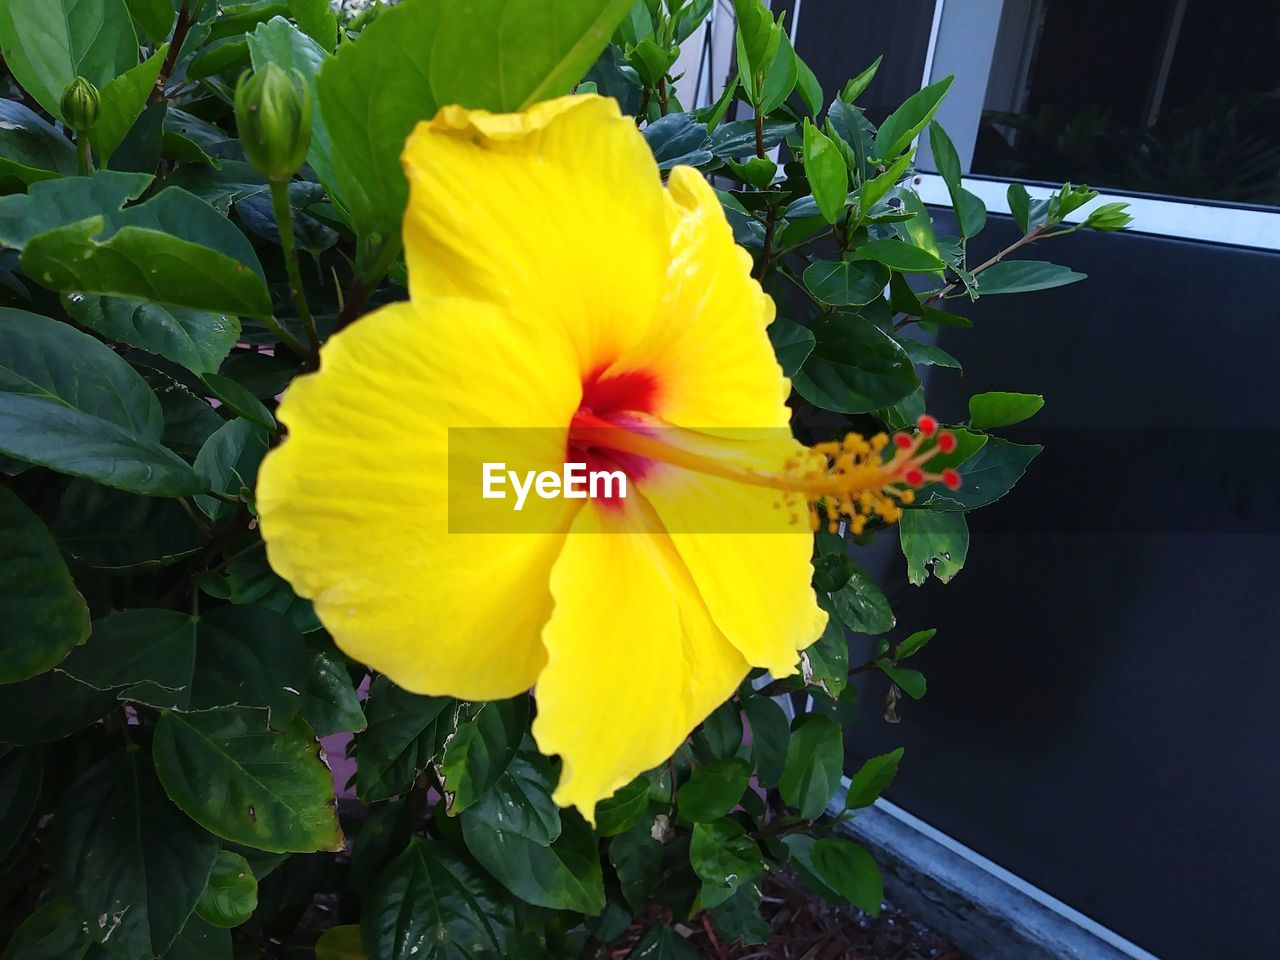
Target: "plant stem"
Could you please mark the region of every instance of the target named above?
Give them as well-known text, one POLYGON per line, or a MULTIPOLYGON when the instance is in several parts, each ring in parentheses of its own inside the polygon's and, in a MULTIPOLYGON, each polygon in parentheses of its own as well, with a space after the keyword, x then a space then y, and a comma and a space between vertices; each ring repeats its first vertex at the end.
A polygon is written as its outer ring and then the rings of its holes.
POLYGON ((273 209, 280 234, 292 298, 302 321, 310 349, 308 358, 313 367, 317 365, 320 345, 317 328, 303 289, 287 182, 272 180, 270 187, 273 209))
POLYGON ((760 260, 756 272, 756 279, 763 283, 771 263, 773 252, 772 248, 777 224, 778 204, 769 204, 765 225, 765 232, 760 260))
POLYGON ((755 112, 754 123, 755 121, 755 135, 756 153, 757 157, 762 159, 766 158, 763 124, 763 116, 757 108, 755 112))
POLYGON ((90 139, 87 132, 81 132, 77 134, 78 158, 79 175, 83 177, 89 175, 92 171, 92 159, 90 139))
POLYGON ((666 116, 669 108, 666 84, 666 78, 663 77, 658 80, 657 92, 660 114, 662 116, 666 116))
POLYGON ((174 69, 188 33, 193 23, 193 17, 188 13, 189 2, 184 2, 179 11, 168 51, 158 75, 150 97, 150 102, 158 102, 163 99, 168 80, 174 69))

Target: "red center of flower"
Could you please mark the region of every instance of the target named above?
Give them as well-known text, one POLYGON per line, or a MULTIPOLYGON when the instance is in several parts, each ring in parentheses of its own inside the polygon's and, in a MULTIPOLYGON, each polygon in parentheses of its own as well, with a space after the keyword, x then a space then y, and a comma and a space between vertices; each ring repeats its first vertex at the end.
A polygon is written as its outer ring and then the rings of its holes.
MULTIPOLYGON (((584 377, 582 399, 570 430, 565 457, 566 462, 585 463, 587 471, 606 470, 621 470, 626 473, 630 484, 644 477, 651 463, 648 459, 601 443, 599 431, 593 436, 584 436, 582 431, 573 428, 584 419, 597 423, 604 421, 620 426, 625 425, 630 415, 652 413, 656 404, 659 383, 656 377, 648 371, 634 370, 612 373, 601 367, 584 377)), ((600 502, 616 506, 620 505, 619 497, 611 497, 600 502)))

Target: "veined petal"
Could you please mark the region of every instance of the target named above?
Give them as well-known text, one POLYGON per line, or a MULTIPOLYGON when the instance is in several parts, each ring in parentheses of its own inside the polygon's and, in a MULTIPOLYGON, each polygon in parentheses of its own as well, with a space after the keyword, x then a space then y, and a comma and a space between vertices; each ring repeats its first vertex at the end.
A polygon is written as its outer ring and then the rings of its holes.
POLYGON ((411 189, 404 232, 411 296, 461 295, 516 306, 517 314, 560 328, 576 347, 581 374, 604 367, 644 335, 653 322, 664 283, 669 246, 664 193, 655 160, 633 121, 621 115, 615 101, 593 95, 565 97, 541 103, 519 114, 496 114, 449 105, 411 134, 402 158, 411 189))
POLYGON ((736 243, 717 197, 703 176, 691 168, 677 167, 671 171, 668 188, 669 228, 672 232, 670 262, 659 318, 644 341, 619 359, 620 365, 650 370, 661 383, 655 414, 669 423, 694 429, 787 427, 791 416, 785 402, 791 386, 782 373, 765 330, 775 315, 774 304, 751 276, 751 257, 736 243))
POLYGON ((655 529, 641 498, 629 497, 624 508, 589 505, 580 513, 552 572, 551 585, 556 607, 542 635, 549 659, 536 688, 538 711, 532 731, 542 752, 560 754, 565 764, 554 799, 563 806, 574 805, 593 823, 595 805, 639 774, 669 758, 697 724, 733 693, 748 672, 748 664, 714 625, 669 538, 655 529))
MULTIPOLYGON (((278 410, 290 434, 260 467, 257 503, 270 563, 303 596, 314 600, 318 616, 343 650, 413 692, 481 699, 506 698, 531 687, 546 659, 539 635, 551 612, 550 572, 575 509, 569 500, 535 500, 528 509, 541 512, 537 533, 450 533, 450 428, 542 428, 503 432, 519 450, 495 450, 492 457, 559 471, 563 461, 565 428, 582 395, 572 349, 556 331, 517 322, 493 305, 456 299, 386 306, 331 338, 323 348, 320 372, 296 379, 278 410)), ((472 480, 478 492, 481 482, 478 467, 472 480)))

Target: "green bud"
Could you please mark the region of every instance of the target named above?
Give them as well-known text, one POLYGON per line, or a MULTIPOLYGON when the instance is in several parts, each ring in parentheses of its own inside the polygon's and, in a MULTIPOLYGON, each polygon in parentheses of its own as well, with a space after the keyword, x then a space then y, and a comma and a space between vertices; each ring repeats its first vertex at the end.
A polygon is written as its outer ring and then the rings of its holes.
POLYGON ((310 145, 312 128, 310 89, 297 71, 287 72, 273 62, 251 75, 247 70, 238 83, 235 96, 235 112, 238 129, 246 155, 253 166, 270 180, 280 182, 288 181, 303 165, 310 145))
POLYGON ((1122 230, 1129 226, 1133 221, 1133 217, 1126 212, 1129 204, 1124 202, 1113 202, 1104 204, 1093 210, 1083 224, 1083 227, 1103 232, 1112 232, 1122 230))
POLYGON ((63 119, 67 126, 77 133, 90 132, 96 124, 100 107, 100 96, 98 88, 91 82, 82 76, 77 76, 66 89, 61 99, 60 107, 63 119))

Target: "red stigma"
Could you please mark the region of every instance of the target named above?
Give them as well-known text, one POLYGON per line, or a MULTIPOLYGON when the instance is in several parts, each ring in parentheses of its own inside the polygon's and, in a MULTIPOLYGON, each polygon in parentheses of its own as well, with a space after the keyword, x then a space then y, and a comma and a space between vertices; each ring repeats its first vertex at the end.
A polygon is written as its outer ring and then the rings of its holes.
POLYGON ((910 437, 903 433, 896 433, 893 439, 896 446, 901 449, 907 449, 912 446, 912 441, 910 437))
POLYGON ((961 485, 961 479, 959 473, 954 469, 948 468, 941 473, 942 481, 947 488, 953 490, 958 490, 961 485))
POLYGON ((952 453, 957 447, 957 440, 954 434, 947 432, 943 432, 939 434, 937 441, 937 446, 942 453, 952 453))
POLYGON ((936 418, 927 414, 922 414, 917 420, 917 426, 920 432, 926 437, 932 436, 938 430, 938 422, 936 418))
POLYGON ((910 468, 904 475, 905 482, 911 486, 920 486, 924 481, 924 475, 922 470, 918 468, 910 468))

